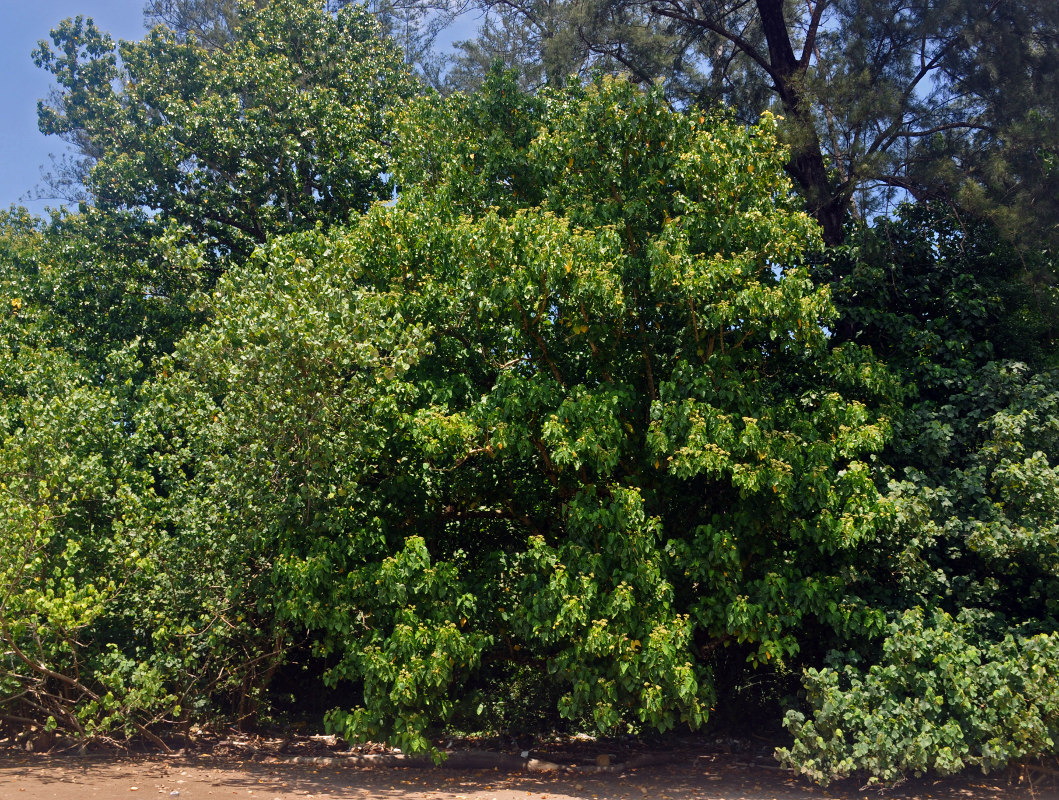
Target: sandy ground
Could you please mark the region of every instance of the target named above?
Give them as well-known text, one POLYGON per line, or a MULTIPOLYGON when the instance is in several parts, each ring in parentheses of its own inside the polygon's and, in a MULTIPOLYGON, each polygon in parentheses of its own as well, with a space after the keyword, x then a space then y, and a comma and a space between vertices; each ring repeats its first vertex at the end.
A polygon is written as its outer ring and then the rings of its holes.
POLYGON ((40 755, 10 751, 0 753, 0 800, 68 800, 169 797, 190 800, 233 798, 343 800, 365 798, 412 800, 630 800, 794 800, 912 798, 927 800, 1002 800, 1059 798, 1054 786, 1030 785, 1023 774, 992 777, 971 776, 949 781, 920 780, 880 794, 848 784, 821 790, 793 777, 788 773, 725 754, 688 755, 674 764, 627 770, 619 774, 523 773, 494 769, 464 770, 293 763, 279 756, 249 760, 211 755, 173 756, 113 756, 40 755))

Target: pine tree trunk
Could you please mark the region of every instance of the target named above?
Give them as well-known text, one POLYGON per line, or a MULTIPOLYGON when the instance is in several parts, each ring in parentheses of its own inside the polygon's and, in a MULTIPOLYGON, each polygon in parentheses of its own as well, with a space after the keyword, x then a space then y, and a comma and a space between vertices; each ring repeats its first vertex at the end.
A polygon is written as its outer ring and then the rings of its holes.
POLYGON ((793 149, 791 160, 787 167, 788 172, 804 192, 809 211, 822 227, 824 241, 829 246, 842 244, 845 237, 843 225, 848 199, 840 194, 829 175, 824 160, 820 141, 813 122, 809 104, 804 95, 804 84, 807 64, 800 62, 795 56, 783 14, 783 0, 757 0, 757 6, 766 39, 775 87, 791 124, 797 129, 798 142, 793 149))

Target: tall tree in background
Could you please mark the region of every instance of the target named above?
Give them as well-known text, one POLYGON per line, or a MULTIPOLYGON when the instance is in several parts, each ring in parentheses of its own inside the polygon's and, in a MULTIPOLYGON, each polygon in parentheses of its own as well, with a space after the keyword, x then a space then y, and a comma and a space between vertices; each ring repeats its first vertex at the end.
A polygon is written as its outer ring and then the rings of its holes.
MULTIPOLYGON (((377 0, 363 6, 399 46, 424 83, 450 90, 469 90, 481 83, 494 60, 520 71, 523 88, 562 84, 571 73, 585 76, 592 70, 626 74, 643 85, 659 82, 675 106, 727 104, 748 125, 769 107, 785 116, 782 134, 791 150, 789 171, 830 246, 842 243, 849 218, 867 219, 903 199, 941 200, 975 215, 989 217, 1008 237, 1032 248, 1059 244, 1059 88, 1059 6, 1046 0, 980 3, 969 0, 924 0, 907 6, 892 0, 810 0, 804 4, 774 0, 688 3, 684 0, 377 0), (437 36, 462 10, 476 7, 485 14, 477 37, 456 43, 454 55, 436 49, 437 36)), ((234 41, 238 0, 148 0, 144 19, 168 27, 180 42, 189 37, 211 50, 234 41)), ((78 184, 100 155, 98 143, 73 128, 62 132, 82 155, 57 167, 51 177, 55 195, 79 199, 78 184)), ((330 12, 349 5, 348 0, 328 0, 330 12)))
POLYGON ((166 221, 185 225, 220 253, 246 253, 270 234, 344 221, 376 199, 387 199, 393 191, 388 181, 389 118, 396 104, 416 90, 397 50, 366 11, 352 5, 331 16, 320 6, 298 0, 275 0, 259 11, 243 5, 230 45, 212 50, 158 27, 141 42, 115 44, 83 17, 64 21, 36 51, 36 62, 54 75, 61 89, 57 103, 39 106, 40 128, 46 133, 77 137, 98 154, 87 176, 87 188, 96 205, 112 210, 149 208, 166 221))
POLYGON ((503 43, 534 43, 539 54, 528 62, 552 82, 593 67, 625 73, 643 84, 661 79, 674 103, 708 105, 719 101, 735 106, 739 115, 750 120, 770 105, 785 116, 785 135, 792 154, 788 169, 831 245, 844 241, 844 223, 850 215, 866 217, 895 198, 950 199, 1005 219, 1013 235, 1034 234, 1034 241, 1056 242, 1054 202, 1057 186, 1059 41, 1059 6, 1046 0, 983 3, 966 0, 926 0, 910 4, 886 0, 811 0, 803 4, 780 0, 688 2, 684 0, 513 3, 487 0, 481 5, 490 15, 480 40, 463 46, 456 70, 464 86, 489 52, 513 62, 503 43), (497 30, 527 34, 498 37, 497 30))
MULTIPOLYGON (((979 114, 983 125, 970 136, 932 142, 932 146, 953 148, 956 169, 965 168, 973 179, 960 181, 958 172, 936 181, 938 192, 953 191, 962 206, 986 214, 1008 238, 1017 238, 1026 248, 1046 248, 1055 254, 1059 240, 1059 40, 1059 5, 1052 2, 1001 3, 995 10, 996 20, 967 18, 975 34, 966 36, 966 43, 954 49, 949 68, 979 114)), ((924 161, 929 164, 930 151, 926 151, 924 161)))
MULTIPOLYGON (((436 38, 468 4, 462 0, 371 0, 359 4, 378 21, 384 35, 393 39, 401 49, 408 64, 414 67, 427 82, 437 83, 443 60, 434 50, 436 38)), ((147 28, 162 25, 173 31, 179 39, 185 40, 190 36, 203 46, 214 49, 228 45, 234 40, 239 16, 239 0, 148 0, 143 11, 147 28)), ((350 0, 320 0, 319 5, 334 13, 354 3, 350 0)), ((269 0, 253 0, 254 7, 261 10, 269 0)))

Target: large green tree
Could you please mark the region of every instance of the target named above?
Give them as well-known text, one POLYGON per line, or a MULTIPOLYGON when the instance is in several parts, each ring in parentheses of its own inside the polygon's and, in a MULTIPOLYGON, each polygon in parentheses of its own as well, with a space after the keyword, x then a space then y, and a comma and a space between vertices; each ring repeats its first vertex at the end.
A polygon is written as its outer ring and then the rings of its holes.
POLYGON ((497 74, 481 96, 415 103, 401 125, 395 206, 379 206, 346 231, 279 239, 221 282, 212 325, 184 340, 167 369, 175 410, 157 414, 181 464, 172 493, 185 528, 205 530, 273 566, 250 589, 254 610, 291 630, 308 629, 331 680, 351 695, 330 721, 349 738, 385 736, 411 751, 430 747, 430 732, 456 719, 470 725, 526 669, 539 681, 529 704, 551 701, 563 716, 601 731, 702 725, 714 700, 715 654, 734 648, 741 670, 798 664, 824 644, 881 629, 882 616, 857 596, 868 573, 858 570, 885 516, 865 457, 882 446, 888 425, 871 409, 890 381, 858 347, 829 348, 824 330, 833 313, 826 290, 814 288, 800 258, 819 242, 811 219, 796 210, 770 117, 750 131, 720 119, 673 114, 658 93, 643 94, 626 82, 602 81, 530 98, 497 74))
POLYGON ((381 36, 377 24, 360 8, 352 5, 331 16, 320 4, 298 0, 276 0, 260 10, 242 5, 228 47, 210 49, 193 39, 181 40, 165 28, 156 28, 142 42, 123 42, 116 50, 113 41, 83 17, 64 21, 36 51, 37 62, 55 76, 60 90, 55 102, 40 104, 40 127, 45 133, 72 136, 91 145, 94 160, 86 178, 92 202, 101 209, 147 210, 163 221, 186 225, 213 253, 245 255, 272 234, 344 221, 374 200, 389 198, 389 119, 396 105, 415 89, 396 48, 381 36))

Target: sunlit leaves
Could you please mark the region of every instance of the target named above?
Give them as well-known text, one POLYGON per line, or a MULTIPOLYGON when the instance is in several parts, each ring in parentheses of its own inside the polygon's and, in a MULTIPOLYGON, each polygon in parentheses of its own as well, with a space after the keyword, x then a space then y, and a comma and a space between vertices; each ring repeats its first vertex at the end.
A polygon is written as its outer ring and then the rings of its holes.
POLYGON ((875 623, 842 579, 842 560, 886 518, 862 455, 880 449, 888 429, 869 409, 875 365, 852 348, 830 354, 823 328, 833 313, 827 293, 812 286, 797 260, 817 239, 808 217, 795 211, 768 120, 751 132, 715 119, 708 127, 668 111, 659 98, 609 80, 546 95, 539 104, 520 99, 500 75, 483 96, 414 103, 402 125, 403 193, 393 206, 378 207, 340 235, 278 241, 253 270, 222 286, 217 323, 187 352, 197 381, 213 388, 223 433, 205 471, 217 507, 239 508, 240 528, 269 531, 282 549, 274 571, 281 615, 310 626, 323 651, 341 659, 331 678, 364 681, 364 705, 332 716, 332 724, 350 738, 386 734, 406 747, 426 748, 427 732, 460 711, 452 702, 470 673, 498 660, 538 664, 561 692, 558 712, 608 731, 627 725, 664 728, 705 722, 714 689, 697 641, 744 643, 753 666, 796 657, 805 618, 856 630, 875 623), (331 366, 333 338, 349 357, 369 348, 333 425, 327 422, 339 372, 331 366), (486 141, 453 136, 496 104, 527 116, 486 141), (716 561, 706 529, 723 538, 728 556, 716 561))

